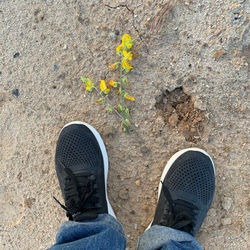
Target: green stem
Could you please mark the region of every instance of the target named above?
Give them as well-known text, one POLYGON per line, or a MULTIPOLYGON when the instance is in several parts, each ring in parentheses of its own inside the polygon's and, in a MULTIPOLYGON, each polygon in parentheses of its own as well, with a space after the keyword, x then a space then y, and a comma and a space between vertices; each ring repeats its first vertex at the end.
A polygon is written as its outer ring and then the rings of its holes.
POLYGON ((122 82, 122 78, 123 74, 122 76, 123 68, 122 70, 123 58, 123 52, 121 56, 120 71, 120 85, 119 89, 120 93, 120 101, 122 108, 122 122, 124 126, 126 133, 130 134, 129 133, 129 129, 125 122, 126 116, 124 102, 123 89, 122 82))
POLYGON ((102 92, 100 92, 95 86, 93 87, 100 97, 103 98, 104 102, 105 102, 112 107, 112 108, 121 119, 123 119, 123 118, 120 114, 113 106, 110 102, 107 96, 103 95, 102 92))

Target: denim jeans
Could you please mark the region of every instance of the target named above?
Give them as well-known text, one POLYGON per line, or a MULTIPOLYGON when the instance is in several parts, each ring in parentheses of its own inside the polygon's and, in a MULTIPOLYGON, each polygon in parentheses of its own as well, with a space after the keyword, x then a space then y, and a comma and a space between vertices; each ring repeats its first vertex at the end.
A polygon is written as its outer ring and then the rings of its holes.
MULTIPOLYGON (((68 221, 62 224, 56 236, 56 243, 49 249, 54 250, 64 249, 71 250, 122 250, 126 248, 126 239, 121 225, 113 216, 106 214, 100 214, 96 220, 81 222, 76 222, 68 221)), ((202 249, 201 247, 194 237, 187 233, 163 226, 154 225, 140 236, 138 243, 138 250, 154 250, 158 249, 165 250, 175 250, 179 249, 184 250, 191 250, 202 249)))

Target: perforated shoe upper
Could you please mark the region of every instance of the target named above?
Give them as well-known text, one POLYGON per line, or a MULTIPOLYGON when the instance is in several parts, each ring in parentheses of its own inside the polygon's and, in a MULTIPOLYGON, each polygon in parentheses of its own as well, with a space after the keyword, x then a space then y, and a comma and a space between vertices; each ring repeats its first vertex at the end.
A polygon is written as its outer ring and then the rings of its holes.
POLYGON ((159 198, 155 216, 152 224, 164 225, 188 232, 193 235, 197 233, 205 217, 213 199, 215 187, 215 176, 213 163, 209 157, 202 152, 190 150, 180 155, 173 163, 169 169, 162 183, 162 189, 159 198))
POLYGON ((81 124, 73 124, 65 127, 60 133, 56 149, 55 160, 56 170, 60 186, 65 203, 65 210, 67 210, 67 215, 71 220, 80 221, 85 219, 94 218, 101 213, 107 213, 107 204, 105 194, 104 166, 102 153, 100 147, 96 138, 88 127, 81 124))

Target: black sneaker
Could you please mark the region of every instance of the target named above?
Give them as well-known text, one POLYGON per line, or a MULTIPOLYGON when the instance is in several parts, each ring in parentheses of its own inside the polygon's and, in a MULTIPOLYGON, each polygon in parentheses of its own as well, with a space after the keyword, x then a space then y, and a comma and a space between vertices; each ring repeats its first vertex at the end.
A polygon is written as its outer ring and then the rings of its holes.
POLYGON ((182 150, 173 155, 167 164, 163 172, 159 186, 158 193, 158 202, 154 219, 150 226, 157 225, 161 225, 187 232, 194 236, 198 231, 201 226, 213 199, 215 188, 215 171, 214 164, 210 156, 203 150, 196 148, 190 148, 188 149, 182 150))
POLYGON ((89 220, 97 218, 98 214, 109 214, 115 217, 113 210, 108 200, 107 191, 108 162, 108 158, 104 143, 98 132, 91 125, 81 122, 76 121, 68 124, 61 130, 57 144, 55 158, 55 165, 58 178, 63 197, 65 202, 65 206, 60 203, 54 196, 54 198, 67 212, 68 220, 79 221, 89 220))

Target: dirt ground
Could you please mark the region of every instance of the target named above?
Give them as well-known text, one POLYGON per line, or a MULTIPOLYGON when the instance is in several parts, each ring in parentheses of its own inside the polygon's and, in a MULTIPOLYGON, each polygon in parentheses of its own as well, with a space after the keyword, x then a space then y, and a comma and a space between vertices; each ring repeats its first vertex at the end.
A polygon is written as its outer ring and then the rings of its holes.
POLYGON ((135 249, 138 236, 145 230, 153 217, 157 199, 157 187, 162 170, 172 154, 185 147, 202 147, 213 157, 216 169, 216 192, 212 207, 197 237, 204 249, 248 249, 249 179, 248 149, 249 121, 249 84, 248 80, 249 64, 249 2, 244 0, 211 1, 207 0, 177 0, 173 9, 164 18, 159 32, 150 39, 150 26, 154 17, 162 8, 167 1, 145 0, 132 1, 104 0, 85 1, 81 0, 1 0, 0 5, 0 195, 0 249, 45 249, 54 243, 56 232, 61 223, 66 220, 65 213, 53 199, 53 195, 62 200, 54 168, 54 155, 58 134, 63 125, 74 120, 87 121, 100 132, 107 147, 110 165, 109 180, 109 197, 118 218, 124 227, 127 238, 127 249, 135 249), (137 134, 127 135, 121 131, 119 122, 114 115, 109 115, 102 105, 96 105, 96 95, 86 92, 79 78, 82 74, 96 82, 106 76, 106 81, 117 76, 106 67, 116 59, 115 50, 123 33, 128 33, 136 39, 134 51, 138 54, 133 63, 134 68, 129 75, 131 93, 137 100, 130 104, 132 120, 137 128, 137 134))

